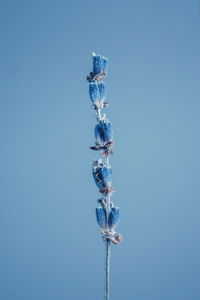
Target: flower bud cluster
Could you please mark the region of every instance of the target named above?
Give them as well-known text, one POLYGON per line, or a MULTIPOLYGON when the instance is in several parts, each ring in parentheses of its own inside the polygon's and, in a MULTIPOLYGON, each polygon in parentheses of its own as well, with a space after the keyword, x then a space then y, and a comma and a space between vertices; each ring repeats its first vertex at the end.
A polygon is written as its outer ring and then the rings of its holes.
POLYGON ((96 209, 96 213, 97 223, 99 224, 103 239, 112 241, 114 244, 118 245, 122 239, 122 235, 115 232, 115 228, 119 221, 120 215, 120 209, 111 202, 110 197, 114 190, 112 186, 112 170, 109 161, 110 154, 114 154, 113 145, 114 147, 113 133, 112 126, 105 114, 102 117, 101 110, 109 105, 109 103, 105 102, 106 96, 106 87, 103 79, 107 76, 108 59, 103 56, 93 53, 93 71, 86 77, 89 82, 89 94, 92 105, 96 112, 97 123, 94 130, 95 145, 90 147, 94 151, 102 150, 101 155, 105 158, 96 160, 93 163, 92 172, 94 180, 102 196, 102 198, 98 200, 99 205, 96 209))

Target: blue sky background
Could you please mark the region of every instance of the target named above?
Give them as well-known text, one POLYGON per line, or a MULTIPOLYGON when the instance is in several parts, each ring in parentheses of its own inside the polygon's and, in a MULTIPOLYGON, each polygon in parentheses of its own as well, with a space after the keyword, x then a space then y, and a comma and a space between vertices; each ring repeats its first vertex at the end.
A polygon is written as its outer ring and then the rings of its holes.
POLYGON ((93 133, 95 118, 88 95, 88 84, 85 79, 92 66, 92 51, 109 57, 109 72, 106 80, 110 107, 106 112, 113 126, 115 137, 115 154, 112 158, 113 180, 116 191, 112 200, 121 208, 121 222, 119 228, 125 238, 120 246, 111 246, 111 300, 199 300, 200 252, 199 230, 200 226, 200 83, 200 6, 197 0, 150 1, 146 0, 114 1, 58 1, 52 0, 6 1, 0 0, 0 145, 0 300, 77 300, 82 299, 103 300, 104 247, 95 218, 96 201, 99 196, 91 174, 92 161, 99 156, 88 149, 94 142, 93 133))

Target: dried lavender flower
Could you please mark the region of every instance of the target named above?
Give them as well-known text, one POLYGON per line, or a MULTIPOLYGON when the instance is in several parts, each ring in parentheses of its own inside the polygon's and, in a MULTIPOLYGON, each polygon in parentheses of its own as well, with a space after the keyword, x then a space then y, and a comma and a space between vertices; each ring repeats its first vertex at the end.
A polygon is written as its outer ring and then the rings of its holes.
POLYGON ((95 110, 97 122, 94 132, 95 140, 95 146, 89 147, 93 150, 104 150, 101 154, 105 158, 96 160, 93 162, 92 171, 93 177, 96 184, 99 189, 99 191, 102 195, 102 198, 98 200, 99 205, 96 209, 96 218, 101 231, 103 240, 106 245, 105 268, 105 300, 109 300, 109 280, 110 258, 110 242, 118 246, 122 240, 122 234, 115 232, 115 228, 119 222, 120 215, 120 211, 119 207, 114 206, 113 202, 111 202, 111 195, 114 190, 112 186, 112 170, 109 162, 110 154, 114 153, 113 147, 114 143, 112 126, 110 122, 106 117, 104 113, 102 117, 101 111, 104 107, 108 107, 109 102, 104 102, 106 97, 106 88, 103 79, 107 76, 108 63, 108 59, 103 56, 93 53, 93 71, 86 77, 89 82, 89 94, 93 109, 95 110))

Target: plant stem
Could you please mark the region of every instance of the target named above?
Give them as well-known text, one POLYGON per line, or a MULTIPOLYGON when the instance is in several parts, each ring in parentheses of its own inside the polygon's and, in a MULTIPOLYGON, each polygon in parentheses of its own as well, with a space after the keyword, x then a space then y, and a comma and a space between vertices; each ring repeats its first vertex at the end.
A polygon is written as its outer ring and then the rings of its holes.
MULTIPOLYGON (((105 242, 106 247, 105 262, 105 300, 109 300, 109 291, 110 273, 110 240, 108 237, 105 242)), ((110 194, 107 194, 105 198, 106 198, 106 209, 107 227, 107 231, 109 229, 108 220, 109 222, 110 206, 110 194)), ((99 125, 102 119, 101 112, 101 108, 97 108, 96 115, 97 120, 99 125)), ((107 167, 110 168, 109 157, 109 153, 108 156, 105 157, 105 162, 107 167)))
POLYGON ((105 261, 106 259, 105 264, 105 300, 109 300, 109 285, 110 277, 109 279, 110 271, 110 241, 108 238, 106 241, 106 254, 105 261))
POLYGON ((101 110, 99 107, 97 110, 97 115, 96 113, 97 119, 97 120, 100 124, 101 118, 102 120, 101 114, 101 110))
MULTIPOLYGON (((109 300, 109 290, 110 272, 110 239, 106 239, 106 249, 105 266, 105 300, 109 300)), ((109 193, 106 197, 106 208, 107 224, 107 228, 109 228, 108 221, 109 221, 110 207, 110 195, 109 193)), ((109 155, 106 159, 106 163, 108 167, 109 165, 109 155)))

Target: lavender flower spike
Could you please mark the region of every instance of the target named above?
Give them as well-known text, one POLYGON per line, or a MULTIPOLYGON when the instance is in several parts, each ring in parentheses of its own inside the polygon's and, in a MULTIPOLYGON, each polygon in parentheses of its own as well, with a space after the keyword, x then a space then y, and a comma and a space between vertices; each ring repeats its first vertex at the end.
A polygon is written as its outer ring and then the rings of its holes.
POLYGON ((109 300, 109 288, 110 266, 110 252, 111 242, 116 245, 119 245, 122 240, 122 235, 114 230, 119 222, 120 213, 120 209, 111 202, 111 196, 114 189, 112 186, 112 170, 110 164, 110 154, 114 154, 113 147, 114 143, 112 126, 110 122, 106 117, 104 113, 102 117, 101 109, 108 107, 108 102, 105 102, 106 96, 106 87, 103 79, 107 76, 108 63, 108 59, 103 56, 92 53, 93 61, 93 69, 87 77, 89 84, 89 95, 92 103, 92 107, 95 110, 97 123, 94 130, 95 140, 95 145, 89 148, 93 150, 104 150, 101 154, 104 157, 93 162, 92 172, 94 180, 102 196, 98 201, 99 205, 96 209, 96 218, 102 234, 102 238, 105 243, 106 254, 105 257, 105 300, 109 300))

